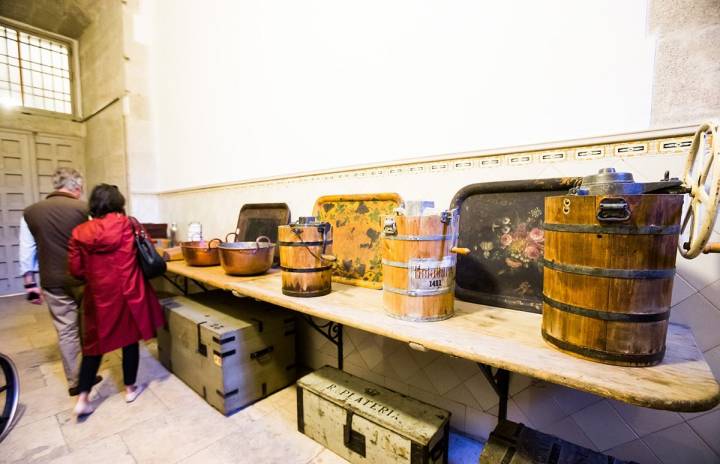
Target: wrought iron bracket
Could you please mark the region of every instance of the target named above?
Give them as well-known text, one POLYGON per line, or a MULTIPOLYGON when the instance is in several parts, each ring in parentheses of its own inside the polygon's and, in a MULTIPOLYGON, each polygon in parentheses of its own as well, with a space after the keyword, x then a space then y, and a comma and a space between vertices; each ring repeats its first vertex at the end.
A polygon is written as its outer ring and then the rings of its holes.
POLYGON ((176 288, 184 295, 189 295, 189 286, 188 282, 191 281, 202 290, 205 292, 209 291, 206 286, 194 279, 189 278, 178 274, 171 278, 166 273, 162 277, 176 288), (179 282, 182 281, 182 283, 179 282))
POLYGON ((507 409, 509 386, 510 376, 510 372, 504 369, 498 368, 494 374, 490 365, 479 363, 477 363, 488 382, 498 396, 499 400, 498 413, 498 421, 502 421, 507 419, 507 409))
POLYGON ((328 321, 319 325, 312 316, 306 314, 302 314, 303 318, 311 327, 337 347, 337 363, 338 369, 343 370, 343 325, 332 321, 328 321))
POLYGON ((190 279, 192 282, 205 292, 209 291, 208 290, 208 288, 202 283, 194 279, 190 279))

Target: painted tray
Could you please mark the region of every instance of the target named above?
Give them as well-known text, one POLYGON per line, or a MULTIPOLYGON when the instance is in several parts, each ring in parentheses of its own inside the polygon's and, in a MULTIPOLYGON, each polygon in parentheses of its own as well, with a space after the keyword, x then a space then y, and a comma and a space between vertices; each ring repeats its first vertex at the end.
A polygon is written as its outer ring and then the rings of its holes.
POLYGON ((458 255, 456 271, 456 298, 466 301, 538 313, 542 312, 542 304, 544 233, 544 198, 551 195, 563 195, 578 182, 580 178, 548 178, 533 180, 524 180, 471 184, 458 191, 452 201, 452 208, 460 208, 460 218, 458 246, 470 248, 471 253, 465 256, 458 255))
POLYGON ((313 214, 321 221, 329 222, 333 228, 333 253, 338 259, 333 271, 333 281, 358 286, 382 290, 382 271, 380 241, 383 216, 390 214, 402 203, 401 197, 396 193, 372 193, 370 194, 338 195, 322 196, 316 200, 313 214))

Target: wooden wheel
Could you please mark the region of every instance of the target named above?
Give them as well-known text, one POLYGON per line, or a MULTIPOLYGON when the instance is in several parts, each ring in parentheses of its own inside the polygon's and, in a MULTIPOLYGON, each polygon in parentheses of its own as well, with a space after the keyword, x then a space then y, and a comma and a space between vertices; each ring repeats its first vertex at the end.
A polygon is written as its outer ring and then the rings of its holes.
POLYGON ((12 361, 6 356, 0 353, 0 443, 6 437, 13 425, 19 399, 19 375, 12 361))
POLYGON ((682 256, 689 259, 695 258, 703 251, 712 233, 716 218, 720 196, 720 140, 718 136, 718 126, 714 123, 705 123, 700 126, 695 134, 686 163, 682 179, 685 186, 690 189, 690 204, 681 223, 681 235, 678 247, 682 256))

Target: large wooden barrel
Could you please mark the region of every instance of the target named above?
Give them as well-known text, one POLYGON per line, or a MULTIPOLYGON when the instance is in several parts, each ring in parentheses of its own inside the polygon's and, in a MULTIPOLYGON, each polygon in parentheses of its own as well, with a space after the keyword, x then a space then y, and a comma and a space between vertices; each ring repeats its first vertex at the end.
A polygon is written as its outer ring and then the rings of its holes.
POLYGON ((383 285, 383 302, 386 313, 395 318, 414 321, 433 321, 447 319, 454 314, 454 284, 456 257, 453 250, 457 241, 457 231, 458 217, 456 210, 445 215, 411 216, 394 215, 386 217, 382 243, 383 285))
POLYGON ((545 198, 545 236, 542 334, 546 341, 564 351, 580 357, 609 364, 628 366, 647 366, 659 363, 664 355, 683 196, 675 194, 640 194, 636 195, 568 195, 545 198))
POLYGON ((330 255, 332 251, 332 226, 326 222, 317 222, 311 217, 302 217, 294 224, 278 226, 278 245, 279 251, 283 294, 290 296, 303 297, 312 297, 325 295, 331 292, 331 284, 333 261, 334 257, 330 255))

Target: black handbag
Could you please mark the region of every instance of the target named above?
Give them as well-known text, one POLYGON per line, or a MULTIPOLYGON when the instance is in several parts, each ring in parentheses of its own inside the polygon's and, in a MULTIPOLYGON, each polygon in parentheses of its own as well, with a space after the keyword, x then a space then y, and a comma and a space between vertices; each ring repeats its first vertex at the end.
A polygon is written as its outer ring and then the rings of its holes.
POLYGON ((130 222, 132 227, 137 251, 137 259, 140 265, 142 272, 147 279, 150 279, 161 276, 166 272, 167 268, 166 263, 162 257, 157 251, 154 246, 151 239, 147 236, 145 230, 140 224, 137 219, 133 217, 129 217, 130 222))

